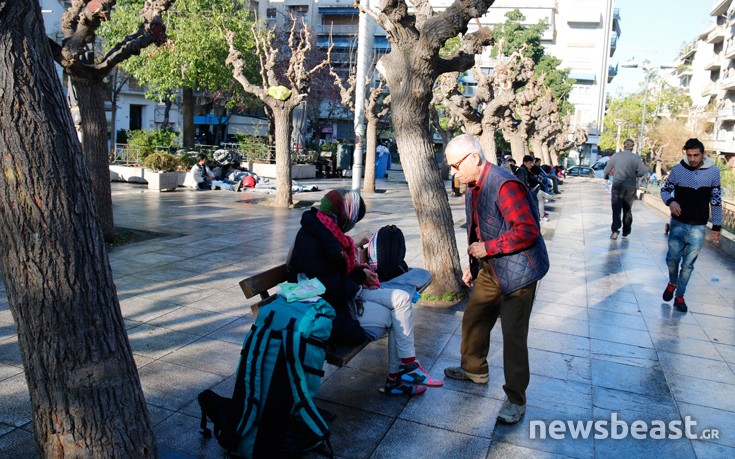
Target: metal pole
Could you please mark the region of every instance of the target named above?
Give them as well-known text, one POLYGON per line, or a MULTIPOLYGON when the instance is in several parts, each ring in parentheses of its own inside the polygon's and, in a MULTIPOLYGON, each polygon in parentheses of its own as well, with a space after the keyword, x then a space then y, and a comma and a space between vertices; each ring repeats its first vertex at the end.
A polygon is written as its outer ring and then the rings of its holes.
MULTIPOLYGON (((358 43, 357 54, 357 65, 355 89, 355 108, 354 129, 355 137, 352 176, 352 190, 359 191, 363 169, 363 155, 365 131, 365 97, 367 77, 368 55, 372 50, 373 37, 369 31, 369 27, 367 14, 360 12, 359 17, 358 43)), ((365 8, 369 8, 369 1, 364 1, 365 8)))
POLYGON ((642 156, 643 152, 643 142, 645 126, 645 121, 647 109, 647 103, 648 89, 650 77, 647 73, 645 81, 644 96, 644 101, 642 115, 641 126, 639 136, 639 156, 642 156))

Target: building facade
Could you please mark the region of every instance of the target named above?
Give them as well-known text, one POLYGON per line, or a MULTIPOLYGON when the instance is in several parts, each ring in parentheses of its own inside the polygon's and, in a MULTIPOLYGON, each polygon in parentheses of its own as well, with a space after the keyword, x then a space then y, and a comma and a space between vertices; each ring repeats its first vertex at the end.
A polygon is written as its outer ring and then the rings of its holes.
POLYGON ((735 167, 735 2, 731 0, 715 0, 710 14, 714 19, 713 24, 683 47, 676 59, 673 77, 681 88, 686 88, 692 100, 692 107, 690 113, 690 121, 693 127, 705 129, 704 141, 706 148, 721 156, 731 167, 735 167))

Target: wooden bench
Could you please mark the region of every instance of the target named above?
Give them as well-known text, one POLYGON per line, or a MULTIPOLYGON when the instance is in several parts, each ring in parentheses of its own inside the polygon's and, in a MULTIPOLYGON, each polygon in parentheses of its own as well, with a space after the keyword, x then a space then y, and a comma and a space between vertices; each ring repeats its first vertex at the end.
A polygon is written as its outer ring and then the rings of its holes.
MULTIPOLYGON (((257 318, 258 311, 260 307, 271 302, 276 298, 276 294, 269 294, 268 290, 287 280, 287 267, 285 263, 263 272, 242 280, 239 284, 247 299, 249 299, 259 294, 262 300, 251 306, 253 317, 257 318)), ((326 359, 327 363, 340 367, 344 366, 353 358, 365 347, 371 342, 367 340, 357 345, 333 344, 328 345, 326 359)), ((420 293, 428 286, 429 282, 417 289, 420 293)))

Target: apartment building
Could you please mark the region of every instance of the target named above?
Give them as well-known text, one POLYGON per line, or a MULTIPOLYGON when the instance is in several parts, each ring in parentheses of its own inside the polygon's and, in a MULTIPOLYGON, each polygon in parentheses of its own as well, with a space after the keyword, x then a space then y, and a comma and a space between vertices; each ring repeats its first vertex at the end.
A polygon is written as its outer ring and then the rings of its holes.
POLYGON ((562 61, 561 67, 570 69, 570 77, 575 80, 569 99, 575 108, 572 120, 572 128, 580 127, 586 129, 589 135, 587 144, 580 148, 578 160, 583 164, 594 162, 605 109, 607 85, 617 74, 617 64, 612 64, 621 30, 619 9, 614 8, 614 0, 497 0, 482 20, 484 25, 492 25, 504 22, 506 13, 516 8, 520 10, 526 18, 526 23, 534 24, 544 20, 550 25, 542 38, 547 54, 553 55, 562 61))
POLYGON ((676 75, 682 86, 688 89, 693 102, 692 119, 703 121, 709 137, 705 142, 705 146, 723 157, 731 167, 735 167, 735 2, 731 0, 715 0, 710 15, 714 17, 714 23, 684 48, 677 59, 676 75))

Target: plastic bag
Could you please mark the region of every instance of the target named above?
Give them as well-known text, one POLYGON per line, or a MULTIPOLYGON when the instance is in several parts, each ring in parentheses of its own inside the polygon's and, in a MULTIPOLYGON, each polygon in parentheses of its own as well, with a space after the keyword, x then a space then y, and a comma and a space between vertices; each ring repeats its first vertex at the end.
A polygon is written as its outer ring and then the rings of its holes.
POLYGON ((280 289, 280 294, 285 297, 287 302, 302 301, 312 298, 317 297, 326 291, 325 287, 317 278, 309 279, 302 275, 304 274, 299 274, 297 283, 284 282, 277 285, 280 289))

